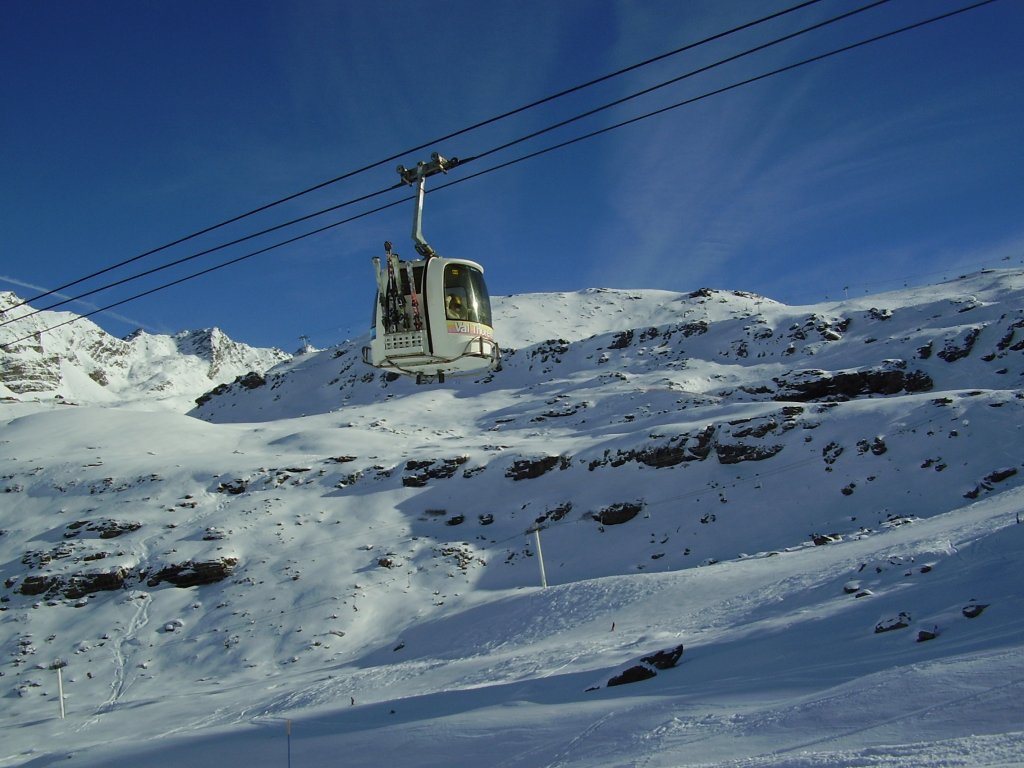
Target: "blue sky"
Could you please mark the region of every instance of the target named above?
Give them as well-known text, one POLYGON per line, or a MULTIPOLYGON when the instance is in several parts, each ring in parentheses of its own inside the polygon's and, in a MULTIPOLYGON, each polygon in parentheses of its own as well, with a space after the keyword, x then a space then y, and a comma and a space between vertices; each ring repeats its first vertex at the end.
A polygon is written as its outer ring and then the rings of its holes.
MULTIPOLYGON (((892 0, 857 17, 694 77, 430 180, 424 222, 425 236, 442 255, 477 258, 495 295, 607 287, 691 290, 704 286, 754 291, 788 303, 808 303, 929 282, 984 266, 1019 266, 1024 256, 1024 78, 1024 2, 1004 1, 684 107, 430 194, 431 189, 535 150, 969 3, 965 0, 892 0)), ((797 0, 426 0, 261 2, 113 0, 89 3, 53 0, 5 3, 0 28, 0 98, 5 115, 0 122, 0 286, 26 298, 294 192, 542 97, 794 4, 797 0)), ((238 341, 293 350, 303 333, 321 347, 364 333, 374 284, 370 261, 388 238, 410 256, 411 201, 97 315, 92 319, 115 335, 219 326, 238 341)), ((444 155, 469 156, 866 3, 823 0, 814 6, 432 147, 444 155)), ((66 291, 77 293, 396 183, 395 161, 66 291)), ((401 190, 66 306, 80 313, 409 194, 401 190)), ((400 160, 409 165, 430 155, 426 148, 400 160)))

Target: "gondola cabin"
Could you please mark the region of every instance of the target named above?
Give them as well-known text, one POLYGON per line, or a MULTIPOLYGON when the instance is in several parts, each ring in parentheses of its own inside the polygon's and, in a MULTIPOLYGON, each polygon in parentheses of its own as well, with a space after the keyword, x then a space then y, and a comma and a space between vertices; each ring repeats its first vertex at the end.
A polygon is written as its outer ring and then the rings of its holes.
POLYGON ((481 266, 473 261, 435 256, 413 261, 402 261, 387 248, 384 260, 374 258, 378 289, 374 304, 370 346, 362 348, 364 361, 377 368, 414 376, 421 382, 433 380, 444 381, 446 376, 474 373, 496 368, 500 353, 494 338, 490 302, 481 266))
POLYGON ((421 259, 404 262, 394 253, 390 242, 385 242, 385 257, 373 257, 377 286, 369 346, 363 348, 363 361, 377 368, 417 377, 417 382, 444 381, 446 376, 475 373, 498 368, 500 350, 494 338, 489 297, 480 264, 464 259, 439 257, 422 235, 422 217, 426 177, 445 172, 461 163, 457 158, 446 159, 433 152, 430 162, 419 162, 415 168, 398 167, 398 173, 405 184, 418 186, 411 238, 421 259))

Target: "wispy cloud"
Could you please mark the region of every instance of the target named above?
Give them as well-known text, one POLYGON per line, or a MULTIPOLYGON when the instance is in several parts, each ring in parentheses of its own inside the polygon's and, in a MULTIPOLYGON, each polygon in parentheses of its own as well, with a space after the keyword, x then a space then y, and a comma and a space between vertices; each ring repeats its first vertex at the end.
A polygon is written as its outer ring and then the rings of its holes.
MULTIPOLYGON (((141 328, 151 333, 158 332, 143 322, 109 310, 104 310, 96 314, 128 325, 134 328, 141 328)), ((49 292, 48 288, 13 277, 6 275, 0 275, 0 283, 5 283, 40 293, 49 292)), ((70 302, 82 309, 82 313, 93 312, 99 309, 98 305, 79 300, 70 302)), ((68 295, 57 292, 49 295, 61 299, 71 299, 68 295)))
POLYGON ((943 203, 938 192, 984 174, 986 169, 958 162, 962 142, 959 131, 936 129, 956 127, 964 111, 956 100, 908 100, 899 111, 865 113, 861 95, 838 91, 827 73, 814 73, 802 78, 711 101, 637 129, 634 141, 611 149, 606 158, 613 183, 608 188, 607 205, 615 214, 603 223, 600 241, 613 244, 594 261, 595 283, 606 284, 599 274, 628 276, 628 283, 682 290, 705 284, 758 291, 790 281, 785 300, 843 287, 843 279, 873 280, 922 271, 922 264, 941 272, 946 264, 968 262, 964 248, 943 248, 934 214, 943 203), (623 253, 628 254, 628 270, 621 269, 623 253))

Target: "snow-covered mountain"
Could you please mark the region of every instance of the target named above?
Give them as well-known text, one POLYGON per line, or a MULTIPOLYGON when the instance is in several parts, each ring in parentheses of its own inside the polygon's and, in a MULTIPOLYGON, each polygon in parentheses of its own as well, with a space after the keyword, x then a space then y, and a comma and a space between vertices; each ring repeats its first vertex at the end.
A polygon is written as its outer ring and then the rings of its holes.
POLYGON ((0 598, 4 742, 0 765, 219 764, 334 764, 358 765, 657 766, 1023 765, 1020 689, 1024 686, 1024 525, 1024 272, 987 271, 940 285, 808 307, 791 307, 743 292, 590 291, 502 298, 494 302, 504 362, 499 372, 425 387, 384 376, 359 362, 361 342, 296 357, 203 394, 190 414, 96 405, 57 409, 40 402, 0 402, 0 598), (59 720, 54 660, 61 658, 68 719, 59 720))
POLYGON ((10 345, 0 348, 0 398, 15 400, 49 399, 77 403, 134 405, 178 409, 212 387, 253 371, 260 373, 290 357, 278 349, 259 349, 233 341, 217 328, 182 332, 172 335, 149 334, 139 330, 122 340, 110 335, 85 318, 44 333, 45 329, 75 318, 72 313, 46 311, 35 314, 12 292, 0 292, 0 344, 10 345))

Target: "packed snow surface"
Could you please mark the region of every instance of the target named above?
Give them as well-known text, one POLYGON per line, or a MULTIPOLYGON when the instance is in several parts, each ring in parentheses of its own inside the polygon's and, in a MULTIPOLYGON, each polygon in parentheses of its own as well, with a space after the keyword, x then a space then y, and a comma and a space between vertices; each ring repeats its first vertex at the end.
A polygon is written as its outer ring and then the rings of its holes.
POLYGON ((505 352, 500 371, 426 387, 391 378, 360 363, 360 341, 297 356, 216 389, 176 412, 167 405, 193 395, 197 380, 159 386, 160 409, 145 406, 146 385, 124 375, 109 398, 96 396, 97 379, 63 356, 60 401, 23 389, 0 394, 0 702, 0 766, 231 765, 573 766, 1024 766, 1024 483, 1024 274, 1007 270, 978 273, 936 286, 808 307, 791 307, 743 292, 590 291, 496 299, 497 334, 505 352), (651 655, 683 646, 676 664, 654 669, 651 655), (610 686, 640 669, 645 680, 610 686), (58 665, 67 715, 60 719, 58 665))

